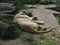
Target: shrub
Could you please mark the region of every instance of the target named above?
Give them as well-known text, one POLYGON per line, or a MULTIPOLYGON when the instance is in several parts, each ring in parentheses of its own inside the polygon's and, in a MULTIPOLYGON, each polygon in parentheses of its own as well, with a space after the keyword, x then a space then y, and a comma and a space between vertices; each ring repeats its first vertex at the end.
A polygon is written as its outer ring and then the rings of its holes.
POLYGON ((47 45, 57 45, 56 42, 57 41, 51 40, 46 40, 48 41, 44 44, 47 45))
POLYGON ((10 25, 12 25, 6 29, 0 30, 0 38, 5 39, 13 39, 19 37, 22 32, 21 31, 18 26, 13 23, 13 17, 11 16, 0 16, 0 20, 10 25))
POLYGON ((0 20, 4 22, 5 23, 9 24, 13 24, 13 16, 1 16, 0 14, 0 20))
POLYGON ((57 10, 60 11, 60 0, 56 0, 56 5, 58 6, 57 10))
POLYGON ((45 4, 50 4, 55 2, 52 0, 21 0, 23 1, 19 0, 9 0, 8 2, 14 3, 25 4, 38 4, 39 2, 45 4))
POLYGON ((60 6, 60 0, 56 0, 56 4, 59 8, 60 6))
POLYGON ((9 0, 8 2, 16 3, 23 4, 36 4, 41 0, 21 0, 23 1, 19 0, 9 0))
POLYGON ((42 34, 40 34, 40 39, 43 40, 47 40, 48 38, 46 35, 42 34))
POLYGON ((30 42, 34 41, 33 37, 29 36, 30 37, 24 37, 25 39, 25 41, 30 42))
POLYGON ((41 4, 52 4, 55 3, 51 0, 41 0, 40 3, 41 4))
POLYGON ((60 17, 57 17, 57 20, 60 26, 60 17))
POLYGON ((10 26, 10 27, 3 31, 4 32, 0 34, 2 34, 1 37, 3 39, 14 39, 20 36, 21 32, 19 28, 16 26, 10 26))

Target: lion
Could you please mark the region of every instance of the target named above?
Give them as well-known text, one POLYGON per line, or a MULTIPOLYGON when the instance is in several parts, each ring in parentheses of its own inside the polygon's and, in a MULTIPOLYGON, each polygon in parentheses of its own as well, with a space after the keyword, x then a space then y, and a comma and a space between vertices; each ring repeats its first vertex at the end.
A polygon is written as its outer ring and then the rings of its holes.
POLYGON ((20 27, 26 31, 33 32, 47 32, 51 30, 49 29, 48 31, 44 26, 44 29, 42 29, 42 27, 31 19, 31 18, 22 12, 18 12, 20 13, 16 14, 16 16, 14 16, 14 22, 20 26, 18 27, 20 27))

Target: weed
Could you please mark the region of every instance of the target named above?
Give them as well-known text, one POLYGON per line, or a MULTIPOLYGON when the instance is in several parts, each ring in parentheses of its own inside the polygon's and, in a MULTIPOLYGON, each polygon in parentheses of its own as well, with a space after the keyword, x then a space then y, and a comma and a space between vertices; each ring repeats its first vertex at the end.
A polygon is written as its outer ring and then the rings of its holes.
POLYGON ((41 41, 42 40, 46 40, 48 37, 46 35, 42 34, 40 36, 41 41))
POLYGON ((56 37, 56 34, 53 30, 51 33, 52 36, 56 37))
POLYGON ((47 42, 45 42, 45 45, 56 45, 56 42, 53 40, 47 40, 47 42))
POLYGON ((60 16, 57 16, 57 20, 60 25, 60 16))
POLYGON ((33 37, 29 36, 30 37, 24 37, 25 39, 25 41, 30 42, 34 41, 33 37))

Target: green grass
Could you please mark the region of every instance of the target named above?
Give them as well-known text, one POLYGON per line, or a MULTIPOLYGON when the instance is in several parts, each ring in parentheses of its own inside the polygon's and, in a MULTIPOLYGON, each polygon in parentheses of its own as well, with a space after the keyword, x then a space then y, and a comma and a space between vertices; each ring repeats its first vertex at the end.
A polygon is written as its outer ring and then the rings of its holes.
POLYGON ((11 16, 1 16, 0 14, 0 20, 4 22, 9 24, 13 24, 13 17, 11 16))
POLYGON ((52 36, 57 38, 60 39, 60 34, 56 32, 52 31, 51 34, 52 36))
POLYGON ((46 4, 46 2, 50 3, 54 1, 50 0, 21 0, 23 1, 19 0, 10 0, 7 2, 15 3, 26 4, 38 4, 40 2, 45 2, 46 4))
POLYGON ((52 36, 56 37, 56 32, 52 31, 51 34, 52 36))
POLYGON ((40 3, 41 4, 47 5, 48 4, 53 4, 55 3, 51 0, 41 0, 40 3))
POLYGON ((13 23, 13 17, 11 16, 1 16, 0 14, 0 20, 4 22, 5 23, 9 24, 11 26, 6 29, 2 31, 4 31, 4 33, 1 33, 1 37, 7 39, 11 39, 9 38, 13 39, 11 38, 16 38, 20 36, 21 34, 22 36, 22 31, 21 30, 17 25, 13 23), (3 34, 3 35, 2 36, 2 34, 3 34))
POLYGON ((60 16, 57 16, 57 20, 60 26, 60 16))
POLYGON ((38 42, 32 42, 31 45, 58 45, 55 43, 57 42, 51 39, 50 40, 46 40, 44 43, 38 42))
POLYGON ((48 40, 47 43, 46 41, 44 45, 57 45, 55 41, 53 40, 48 40))
POLYGON ((30 42, 34 41, 33 37, 31 36, 27 37, 24 37, 25 41, 30 42))
POLYGON ((35 42, 30 45, 41 45, 40 42, 35 42))
POLYGON ((1 34, 3 34, 1 37, 1 39, 14 39, 18 37, 20 37, 21 33, 22 35, 21 29, 20 29, 16 26, 12 26, 8 28, 4 31, 5 32, 1 34))
POLYGON ((29 8, 25 6, 20 4, 21 5, 18 4, 17 3, 16 8, 20 10, 25 9, 29 9, 29 8))
POLYGON ((40 38, 41 40, 45 40, 49 38, 44 34, 40 34, 40 38))

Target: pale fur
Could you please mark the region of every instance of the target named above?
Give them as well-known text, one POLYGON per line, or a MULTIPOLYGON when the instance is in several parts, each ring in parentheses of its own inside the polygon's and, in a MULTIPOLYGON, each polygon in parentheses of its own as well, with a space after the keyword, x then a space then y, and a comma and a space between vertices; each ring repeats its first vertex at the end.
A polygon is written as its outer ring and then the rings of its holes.
MULTIPOLYGON (((21 28, 27 31, 34 32, 38 32, 39 25, 31 20, 30 17, 24 14, 23 15, 20 13, 16 14, 16 16, 14 18, 14 22, 18 24, 21 28)), ((40 30, 40 29, 39 28, 39 30, 40 30)))

